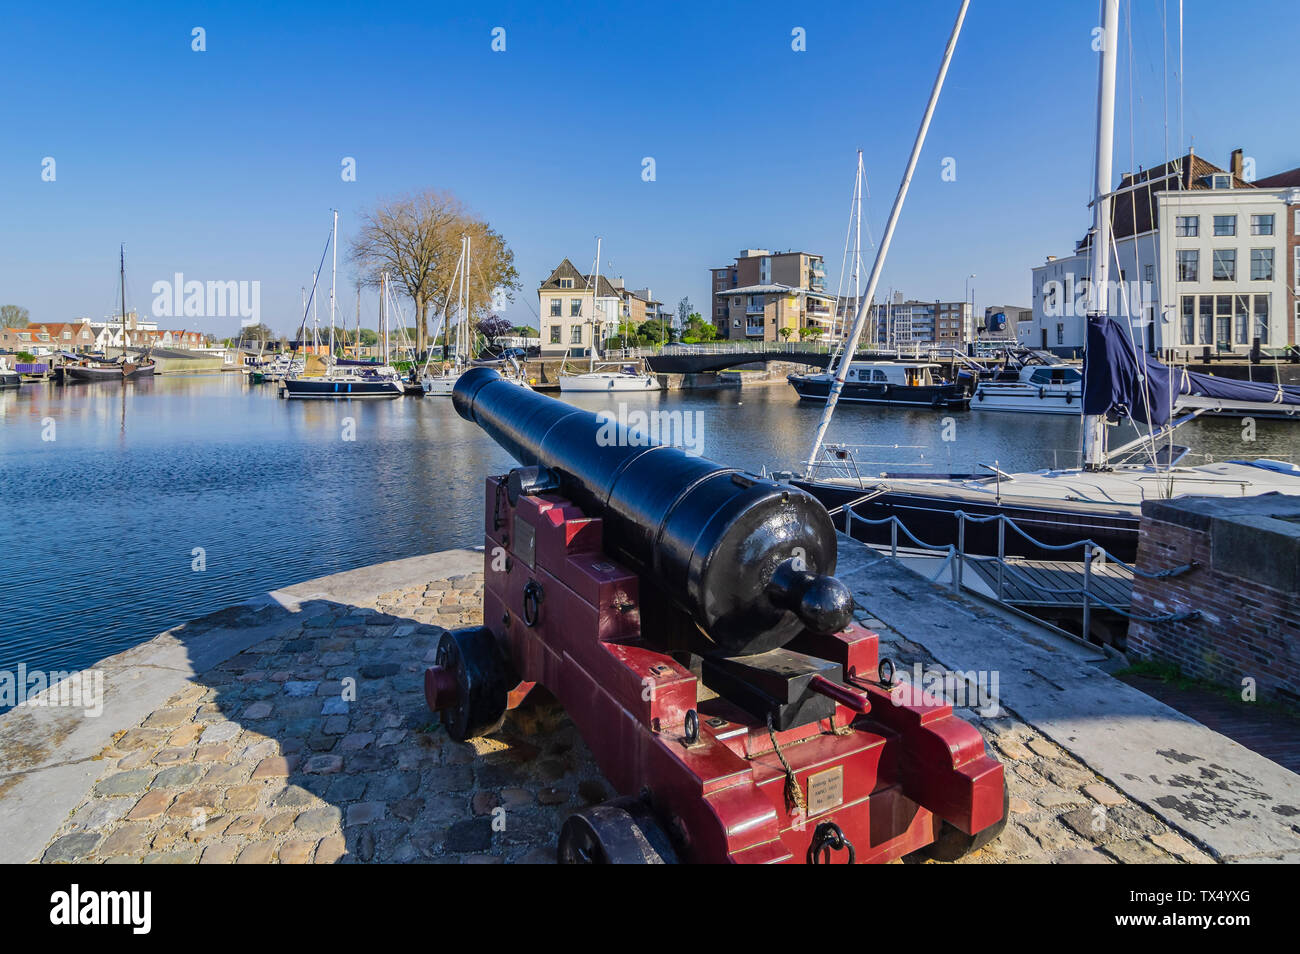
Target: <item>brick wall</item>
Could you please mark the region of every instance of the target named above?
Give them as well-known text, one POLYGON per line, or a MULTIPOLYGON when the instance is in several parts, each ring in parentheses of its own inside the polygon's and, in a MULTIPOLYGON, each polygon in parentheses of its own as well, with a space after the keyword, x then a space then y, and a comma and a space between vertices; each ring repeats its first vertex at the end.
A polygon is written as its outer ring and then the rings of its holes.
POLYGON ((1155 617, 1198 610, 1196 617, 1178 621, 1150 623, 1134 620, 1129 626, 1128 655, 1178 664, 1183 673, 1240 690, 1243 679, 1254 678, 1257 698, 1300 703, 1300 497, 1270 494, 1245 498, 1189 498, 1144 502, 1137 567, 1148 573, 1193 562, 1199 566, 1181 576, 1157 580, 1135 579, 1132 610, 1137 615, 1155 617))

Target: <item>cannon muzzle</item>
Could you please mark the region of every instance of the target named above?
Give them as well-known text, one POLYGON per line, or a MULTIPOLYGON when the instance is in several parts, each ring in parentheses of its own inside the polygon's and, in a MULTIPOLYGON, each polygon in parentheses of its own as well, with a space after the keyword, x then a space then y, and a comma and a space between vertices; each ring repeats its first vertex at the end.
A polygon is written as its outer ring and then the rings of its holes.
POLYGON ((851 620, 852 598, 845 586, 833 578, 837 548, 832 522, 823 506, 806 492, 689 455, 678 448, 649 442, 608 415, 597 415, 507 382, 491 368, 474 368, 462 374, 454 387, 453 404, 459 414, 481 427, 522 466, 537 469, 511 482, 511 493, 558 492, 603 522, 605 551, 619 558, 683 612, 727 655, 744 655, 780 648, 805 629, 828 633, 844 629, 851 620))

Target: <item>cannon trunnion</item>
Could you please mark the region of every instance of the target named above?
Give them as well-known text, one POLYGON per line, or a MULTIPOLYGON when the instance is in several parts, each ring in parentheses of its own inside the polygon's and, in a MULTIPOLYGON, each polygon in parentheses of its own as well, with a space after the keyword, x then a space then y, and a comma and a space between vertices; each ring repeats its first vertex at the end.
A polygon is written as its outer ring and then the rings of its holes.
POLYGON ((878 676, 877 636, 852 622, 847 589, 832 577, 836 542, 823 509, 797 492, 664 448, 596 444, 592 416, 475 370, 463 375, 453 396, 460 414, 477 421, 525 466, 486 481, 484 625, 445 633, 425 679, 426 699, 453 737, 465 740, 489 732, 540 683, 560 699, 620 797, 570 817, 559 834, 558 858, 567 862, 885 862, 922 849, 951 859, 994 838, 1005 822, 1006 798, 1002 765, 987 755, 981 735, 943 703, 878 676))

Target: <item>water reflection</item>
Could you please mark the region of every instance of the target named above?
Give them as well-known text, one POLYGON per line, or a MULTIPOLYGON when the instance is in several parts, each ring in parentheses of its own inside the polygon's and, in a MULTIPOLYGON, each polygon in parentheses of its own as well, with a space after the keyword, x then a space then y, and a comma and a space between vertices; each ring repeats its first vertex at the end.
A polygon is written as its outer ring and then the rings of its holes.
MULTIPOLYGON (((477 428, 457 417, 447 398, 372 402, 298 402, 279 399, 273 385, 249 385, 241 375, 148 378, 120 385, 30 386, 0 393, 0 446, 4 611, 0 624, 0 667, 67 668, 88 664, 182 621, 268 590, 321 575, 434 550, 481 543, 482 477, 509 468, 511 460, 477 428), (191 569, 195 547, 205 550, 206 570, 191 569), (41 440, 45 419, 54 419, 56 440, 41 440)), ((829 441, 860 445, 863 470, 971 470, 982 460, 1013 470, 1072 464, 1078 456, 1078 423, 1070 418, 844 407, 832 425, 829 441)), ((703 455, 747 469, 796 469, 807 453, 821 408, 800 404, 787 386, 780 384, 734 390, 621 395, 569 395, 573 404, 593 410, 642 409, 699 413, 703 455)), ((1240 422, 1202 420, 1180 432, 1180 440, 1220 459, 1240 454, 1286 456, 1295 453, 1300 428, 1261 420, 1254 445, 1242 445, 1240 422)))

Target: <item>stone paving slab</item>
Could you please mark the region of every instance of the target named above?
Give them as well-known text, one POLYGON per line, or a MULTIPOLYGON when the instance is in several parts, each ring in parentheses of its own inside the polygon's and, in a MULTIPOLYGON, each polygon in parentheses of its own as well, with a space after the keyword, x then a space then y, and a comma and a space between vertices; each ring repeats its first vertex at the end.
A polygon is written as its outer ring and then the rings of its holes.
MULTIPOLYGON (((1043 741, 1028 748, 1039 755, 1064 750, 1079 769, 1047 771, 1017 763, 1014 771, 1037 785, 1043 779, 1061 786, 1055 771, 1086 794, 1088 784, 1103 783, 1122 795, 1135 823, 1138 812, 1161 833, 1176 832, 1219 861, 1275 861, 1294 857, 1300 849, 1300 776, 1157 701, 1071 653, 1020 631, 1033 624, 1014 624, 968 597, 957 597, 867 547, 841 536, 839 575, 854 591, 858 602, 877 618, 872 626, 895 637, 905 632, 901 655, 915 654, 947 671, 998 673, 1000 702, 1011 724, 1024 726, 1043 741)), ((1006 758, 998 720, 982 720, 981 727, 1006 758)), ((1078 816, 1061 819, 1076 833, 1078 816)), ((1145 841, 1160 846, 1164 843, 1148 833, 1145 841)))
MULTIPOLYGON (((156 692, 131 721, 118 720, 91 757, 76 761, 87 778, 61 788, 65 803, 51 803, 37 820, 37 839, 17 842, 9 803, 16 786, 0 794, 0 844, 22 845, 21 861, 135 863, 551 862, 559 826, 571 811, 614 795, 571 722, 556 704, 531 701, 508 715, 501 732, 468 745, 451 741, 424 706, 421 676, 443 629, 480 621, 482 553, 463 552, 431 563, 400 562, 291 587, 261 608, 246 606, 206 631, 171 633, 167 653, 190 646, 203 667, 172 660, 177 685, 164 695, 156 692), (217 631, 226 654, 214 649, 217 631)), ((990 718, 963 710, 1007 766, 1012 816, 1001 838, 964 862, 1210 862, 1212 856, 1072 754, 1065 744, 1007 711, 990 718)), ((901 630, 867 615, 900 667, 936 661, 905 621, 894 621, 901 630)), ((49 736, 42 769, 17 774, 39 777, 62 768, 60 739, 49 736)), ((0 736, 16 745, 23 725, 0 716, 0 736)), ((872 584, 859 595, 870 613, 872 584)))

